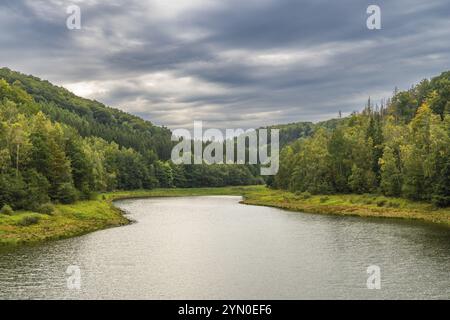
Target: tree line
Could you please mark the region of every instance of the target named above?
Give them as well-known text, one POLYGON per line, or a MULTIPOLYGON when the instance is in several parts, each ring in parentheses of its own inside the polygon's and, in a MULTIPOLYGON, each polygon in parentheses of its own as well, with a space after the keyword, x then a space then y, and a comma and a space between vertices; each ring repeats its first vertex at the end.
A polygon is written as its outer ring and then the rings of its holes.
MULTIPOLYGON (((94 101, 78 97, 66 90, 34 77, 25 75, 3 68, 0 72, 0 208, 7 205, 15 209, 37 210, 50 202, 70 203, 80 199, 89 199, 99 192, 161 187, 213 187, 231 185, 246 185, 263 183, 258 166, 242 165, 174 165, 169 159, 172 145, 170 130, 94 101)), ((280 156, 280 169, 277 175, 265 179, 270 187, 319 194, 342 193, 380 193, 417 200, 431 201, 439 206, 449 206, 450 200, 450 72, 446 72, 438 77, 426 80, 406 91, 395 92, 392 98, 379 107, 369 102, 363 111, 344 118, 334 119, 316 124, 298 123, 268 127, 280 129, 280 142, 283 147, 280 156)))
POLYGON ((402 92, 395 91, 394 95, 385 105, 373 106, 370 101, 362 112, 355 113, 344 119, 332 130, 320 127, 315 130, 312 136, 301 138, 283 148, 280 155, 280 169, 278 174, 267 182, 270 186, 297 192, 307 192, 317 194, 344 193, 381 193, 387 196, 403 197, 415 200, 431 201, 438 206, 450 206, 450 72, 445 72, 431 80, 423 80, 420 84, 402 92))
POLYGON ((38 210, 49 203, 71 203, 79 199, 89 199, 99 192, 161 187, 210 187, 253 184, 262 182, 254 168, 246 165, 194 165, 178 166, 167 160, 172 146, 170 131, 133 116, 72 95, 64 89, 53 86, 36 78, 22 75, 8 70, 8 81, 0 78, 0 208, 7 206, 16 209, 38 210))

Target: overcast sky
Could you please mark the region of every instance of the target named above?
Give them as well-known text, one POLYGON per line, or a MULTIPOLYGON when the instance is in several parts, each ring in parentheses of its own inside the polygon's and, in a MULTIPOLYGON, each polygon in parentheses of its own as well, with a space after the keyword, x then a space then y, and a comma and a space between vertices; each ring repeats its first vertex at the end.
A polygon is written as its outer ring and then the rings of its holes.
POLYGON ((111 1, 89 0, 82 1, 47 0, 1 0, 0 5, 0 65, 45 79, 62 86, 84 97, 91 98, 140 116, 159 125, 165 125, 173 129, 192 126, 193 120, 204 120, 207 127, 228 128, 247 128, 280 123, 323 120, 337 116, 339 109, 345 114, 361 109, 369 96, 374 100, 389 97, 396 86, 405 89, 425 78, 450 69, 450 0, 397 0, 381 1, 348 0, 332 1, 310 0, 118 0, 111 1), (66 7, 75 3, 81 7, 82 30, 68 30, 66 26, 66 7), (371 3, 381 6, 382 30, 368 30, 366 26, 367 8, 371 3))

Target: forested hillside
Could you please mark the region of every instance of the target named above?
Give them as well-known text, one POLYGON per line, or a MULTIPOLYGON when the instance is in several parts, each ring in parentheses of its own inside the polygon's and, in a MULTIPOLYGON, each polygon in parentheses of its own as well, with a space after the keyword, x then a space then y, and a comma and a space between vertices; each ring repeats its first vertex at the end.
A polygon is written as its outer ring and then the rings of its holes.
MULTIPOLYGON (((261 184, 258 166, 238 165, 188 165, 178 166, 168 161, 173 144, 170 130, 94 101, 78 97, 63 88, 54 86, 48 82, 3 68, 0 72, 0 208, 39 210, 50 202, 70 203, 80 199, 87 199, 98 192, 160 187, 186 187, 261 184)), ((280 169, 277 175, 266 180, 270 186, 302 193, 324 194, 339 193, 382 193, 388 196, 400 196, 415 200, 433 201, 437 206, 449 206, 450 199, 450 71, 430 80, 425 80, 408 91, 396 92, 386 105, 378 107, 369 103, 361 113, 354 113, 350 117, 335 119, 318 123, 302 122, 269 127, 280 129, 280 169)))
POLYGON ((185 187, 238 185, 253 184, 261 182, 260 178, 255 178, 257 173, 255 168, 242 165, 195 165, 177 166, 168 161, 173 144, 170 130, 155 126, 149 122, 115 109, 107 107, 98 102, 78 97, 66 90, 34 77, 4 69, 0 69, 0 206, 7 213, 9 208, 39 210, 50 202, 67 203, 89 198, 96 192, 161 187, 185 187))
POLYGON ((29 94, 39 106, 39 108, 50 120, 59 122, 75 128, 82 137, 97 136, 109 142, 115 142, 121 146, 132 148, 140 153, 153 152, 162 160, 169 160, 171 150, 171 132, 167 128, 155 126, 151 123, 140 118, 116 109, 110 108, 98 102, 78 97, 64 88, 55 86, 48 82, 32 76, 28 76, 5 68, 0 68, 0 76, 10 84, 19 87, 29 94))
POLYGON ((345 119, 339 118, 337 119, 332 119, 316 123, 308 122, 299 122, 280 125, 269 126, 268 129, 279 129, 280 147, 283 147, 301 138, 311 137, 315 131, 321 128, 331 132, 333 130, 345 119))
POLYGON ((364 110, 340 121, 334 130, 317 129, 311 137, 301 138, 282 149, 279 173, 269 183, 274 187, 299 192, 318 194, 345 193, 370 193, 379 192, 389 196, 400 196, 415 200, 433 201, 437 206, 450 206, 450 72, 446 72, 430 80, 424 80, 418 85, 407 91, 396 92, 386 106, 374 106, 369 102, 364 110))

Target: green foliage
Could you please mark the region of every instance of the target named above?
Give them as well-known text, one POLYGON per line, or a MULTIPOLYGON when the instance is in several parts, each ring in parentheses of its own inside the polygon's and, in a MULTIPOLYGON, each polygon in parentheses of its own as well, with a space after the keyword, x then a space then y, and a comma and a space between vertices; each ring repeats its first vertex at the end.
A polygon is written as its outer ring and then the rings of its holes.
POLYGON ((283 125, 273 126, 269 128, 280 129, 280 147, 285 146, 292 142, 304 137, 310 137, 314 131, 315 127, 314 123, 308 122, 300 122, 298 123, 294 123, 283 125))
POLYGON ((387 203, 387 201, 383 199, 383 200, 376 201, 378 202, 376 203, 378 207, 384 207, 387 203))
POLYGON ((27 76, 10 70, 6 68, 0 68, 0 76, 10 84, 19 82, 21 87, 15 86, 11 89, 5 85, 5 81, 0 86, 0 96, 5 96, 10 100, 26 104, 31 104, 33 100, 40 104, 40 110, 46 114, 51 120, 59 122, 74 128, 84 137, 99 137, 109 142, 115 142, 126 148, 132 148, 142 153, 152 150, 163 160, 169 159, 172 145, 170 132, 167 128, 155 126, 149 122, 119 110, 107 107, 99 102, 78 97, 61 87, 54 86, 48 82, 32 76, 27 76))
POLYGON ((51 203, 45 203, 43 204, 42 204, 37 208, 36 212, 43 214, 52 215, 55 210, 55 206, 51 203))
POLYGON ((54 197, 54 199, 58 202, 65 204, 67 204, 75 202, 78 198, 78 193, 77 191, 71 183, 61 183, 57 188, 54 197))
POLYGON ((19 226, 20 226, 24 227, 33 225, 38 223, 39 221, 39 217, 35 216, 26 216, 17 222, 18 227, 19 226))
POLYGON ((0 213, 6 215, 12 215, 14 214, 14 210, 9 205, 5 204, 0 210, 0 213))
POLYGON ((409 122, 415 115, 420 106, 425 102, 429 104, 432 111, 443 119, 445 115, 450 112, 450 71, 448 71, 430 80, 425 79, 421 83, 407 91, 396 92, 387 111, 391 115, 395 116, 396 120, 402 122, 409 122))
MULTIPOLYGON (((292 154, 293 163, 287 167, 288 172, 284 176, 291 176, 289 183, 290 190, 297 190, 302 192, 307 191, 314 194, 320 194, 329 193, 333 190, 330 167, 329 154, 327 146, 327 142, 330 136, 325 130, 320 129, 309 139, 304 140, 299 152, 296 157, 292 154)), ((283 159, 282 152, 281 157, 281 163, 283 163, 283 159)))
MULTIPOLYGON (((284 147, 280 154, 280 170, 270 183, 273 187, 301 193, 306 191, 315 194, 346 193, 350 192, 360 194, 380 191, 386 196, 401 196, 414 200, 432 201, 437 206, 450 206, 450 116, 446 111, 450 103, 450 71, 429 81, 425 80, 409 91, 397 92, 385 108, 373 108, 370 101, 362 113, 355 113, 346 119, 342 119, 332 130, 317 129, 308 137, 304 137, 284 147)), ((378 202, 377 206, 387 206, 385 202, 378 202)), ((376 203, 371 199, 366 199, 367 204, 376 203)))
POLYGON ((26 188, 27 196, 24 202, 23 207, 29 209, 34 209, 42 204, 49 202, 50 198, 48 194, 50 185, 48 181, 44 176, 33 169, 31 169, 26 172, 25 176, 26 182, 26 188))
MULTIPOLYGON (((50 201, 71 203, 79 199, 90 199, 96 192, 161 187, 212 187, 261 183, 257 166, 243 165, 175 165, 168 160, 172 146, 170 131, 118 110, 107 107, 98 102, 77 97, 66 90, 31 76, 27 76, 2 68, 0 72, 0 111, 0 206, 11 205, 15 210, 22 209, 36 210, 50 201)), ((315 194, 381 192, 385 195, 406 197, 410 199, 432 201, 438 206, 449 206, 450 110, 450 71, 429 81, 425 80, 408 91, 396 92, 386 107, 374 108, 370 102, 362 112, 343 119, 335 119, 320 123, 297 123, 271 127, 280 129, 280 140, 283 147, 280 154, 280 168, 277 175, 266 180, 271 187, 298 192, 300 197, 315 194)))
POLYGON ((444 72, 442 75, 431 80, 430 84, 430 88, 432 92, 429 96, 429 101, 431 109, 437 114, 438 114, 443 118, 445 114, 449 114, 450 110, 450 72, 444 72))
POLYGON ((433 203, 437 206, 442 207, 446 207, 450 206, 450 158, 447 154, 447 157, 442 157, 444 156, 439 157, 438 161, 437 166, 436 182, 434 186, 434 190, 432 198, 433 203))
POLYGON ((244 192, 244 204, 262 205, 281 208, 293 211, 316 213, 325 214, 358 216, 369 217, 377 217, 411 219, 415 219, 450 226, 450 208, 436 208, 431 203, 413 201, 402 198, 387 198, 383 196, 368 194, 359 195, 355 194, 339 194, 329 195, 325 197, 321 195, 312 195, 312 197, 307 199, 303 199, 288 191, 256 187, 244 192))
POLYGON ((366 178, 365 176, 366 172, 355 164, 354 164, 352 168, 351 175, 350 175, 348 180, 349 186, 352 191, 353 192, 359 194, 365 193, 367 184, 366 178))
POLYGON ((300 122, 281 125, 270 126, 269 129, 279 129, 280 138, 279 141, 281 148, 298 140, 302 138, 306 138, 312 136, 314 132, 320 129, 323 129, 327 131, 332 131, 338 127, 345 119, 338 118, 340 119, 333 119, 321 122, 315 124, 311 122, 300 122))
POLYGON ((399 161, 398 156, 395 155, 393 149, 387 145, 384 150, 383 157, 379 161, 381 168, 381 189, 384 194, 388 196, 398 196, 401 194, 402 182, 402 175, 400 171, 399 165, 399 161))
POLYGON ((298 191, 294 194, 296 195, 296 199, 301 199, 306 200, 311 198, 312 196, 312 194, 308 192, 298 192, 298 191))
POLYGON ((399 93, 394 96, 392 100, 391 111, 397 119, 401 119, 404 121, 410 121, 414 116, 419 106, 418 102, 413 92, 409 91, 405 91, 399 93))
POLYGON ((149 122, 115 109, 109 108, 97 102, 78 97, 64 89, 31 76, 27 76, 2 68, 0 72, 0 206, 9 204, 15 209, 50 212, 48 202, 68 204, 78 200, 91 199, 95 193, 116 190, 150 189, 156 187, 184 187, 246 185, 262 182, 255 167, 244 165, 211 165, 179 166, 167 161, 172 147, 170 130, 154 126, 149 122))
POLYGON ((27 187, 21 175, 17 175, 12 171, 10 171, 1 175, 0 176, 0 206, 5 204, 9 204, 15 209, 24 208, 26 204, 28 195, 26 188, 27 187))
POLYGON ((156 179, 159 181, 159 187, 167 188, 172 187, 173 187, 173 171, 171 166, 167 163, 165 163, 161 161, 156 161, 154 165, 156 179))

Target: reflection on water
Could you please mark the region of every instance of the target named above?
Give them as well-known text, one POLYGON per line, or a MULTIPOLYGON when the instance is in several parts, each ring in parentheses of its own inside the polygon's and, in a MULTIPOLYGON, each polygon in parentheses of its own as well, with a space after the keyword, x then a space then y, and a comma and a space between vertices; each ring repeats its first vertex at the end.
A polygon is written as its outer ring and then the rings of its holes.
POLYGON ((316 215, 288 212, 273 208, 238 205, 239 197, 209 197, 163 198, 122 201, 116 205, 126 210, 137 223, 128 226, 100 231, 84 236, 33 247, 25 247, 0 253, 0 298, 93 299, 317 299, 433 298, 450 299, 450 230, 423 224, 388 220, 316 215), (381 290, 368 290, 366 286, 367 275, 366 270, 369 265, 378 265, 381 269, 381 290), (68 290, 66 268, 75 264, 81 268, 81 290, 68 290))

